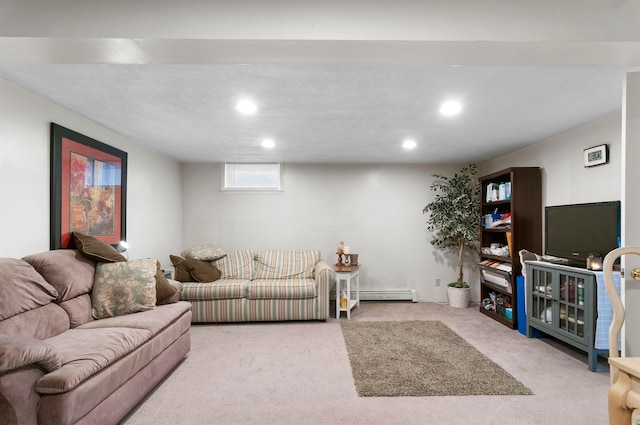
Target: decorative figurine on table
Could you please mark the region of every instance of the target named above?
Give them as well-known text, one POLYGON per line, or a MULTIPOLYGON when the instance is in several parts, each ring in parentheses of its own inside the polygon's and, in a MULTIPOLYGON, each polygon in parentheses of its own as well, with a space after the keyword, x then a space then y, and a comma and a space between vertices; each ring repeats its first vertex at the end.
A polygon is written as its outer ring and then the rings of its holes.
POLYGON ((349 246, 345 246, 343 250, 344 258, 345 256, 344 264, 348 266, 351 266, 350 248, 349 246))
POLYGON ((344 241, 340 241, 337 247, 337 249, 336 253, 338 256, 338 261, 336 265, 342 265, 342 257, 344 250, 344 241))

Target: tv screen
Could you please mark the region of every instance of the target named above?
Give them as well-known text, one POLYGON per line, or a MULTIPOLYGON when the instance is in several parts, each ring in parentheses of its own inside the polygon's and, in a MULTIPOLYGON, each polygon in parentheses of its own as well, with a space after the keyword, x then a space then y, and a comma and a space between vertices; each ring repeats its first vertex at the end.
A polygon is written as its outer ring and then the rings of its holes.
POLYGON ((545 255, 567 259, 571 265, 586 267, 586 260, 590 253, 598 254, 603 258, 610 251, 620 246, 620 201, 605 202, 545 207, 545 255))

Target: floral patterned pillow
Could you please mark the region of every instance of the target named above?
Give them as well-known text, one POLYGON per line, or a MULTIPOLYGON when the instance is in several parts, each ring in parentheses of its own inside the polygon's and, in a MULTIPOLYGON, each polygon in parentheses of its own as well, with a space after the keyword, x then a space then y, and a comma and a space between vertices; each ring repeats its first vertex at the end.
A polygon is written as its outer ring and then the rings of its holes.
POLYGON ((155 277, 157 270, 157 261, 149 258, 125 262, 105 263, 97 263, 96 270, 91 296, 92 304, 92 315, 94 319, 99 319, 154 309, 156 305, 156 288, 155 277))
POLYGON ((181 252, 181 257, 207 261, 213 261, 224 257, 228 254, 222 249, 214 246, 210 244, 206 244, 187 249, 181 252))

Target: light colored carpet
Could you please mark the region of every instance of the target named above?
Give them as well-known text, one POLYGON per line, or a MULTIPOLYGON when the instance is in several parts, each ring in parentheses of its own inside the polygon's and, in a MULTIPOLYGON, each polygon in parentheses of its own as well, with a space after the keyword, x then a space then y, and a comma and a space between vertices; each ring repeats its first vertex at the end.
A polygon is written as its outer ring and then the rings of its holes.
POLYGON ((532 395, 531 391, 502 368, 481 353, 440 321, 378 321, 374 322, 342 322, 342 330, 351 365, 356 390, 360 396, 377 397, 422 396, 502 395, 532 395))
POLYGON ((608 423, 607 398, 609 375, 606 360, 600 359, 598 373, 588 371, 585 353, 564 350, 544 339, 530 339, 479 313, 477 308, 457 309, 442 304, 401 302, 364 302, 352 311, 351 322, 374 321, 437 320, 442 322, 536 394, 528 396, 506 396, 498 395, 422 397, 360 397, 356 392, 341 327, 346 318, 317 322, 266 323, 191 326, 191 353, 123 423, 127 425, 164 425, 187 424, 212 425, 412 425, 416 424, 443 425, 536 425, 547 424, 578 425, 600 425, 608 423))

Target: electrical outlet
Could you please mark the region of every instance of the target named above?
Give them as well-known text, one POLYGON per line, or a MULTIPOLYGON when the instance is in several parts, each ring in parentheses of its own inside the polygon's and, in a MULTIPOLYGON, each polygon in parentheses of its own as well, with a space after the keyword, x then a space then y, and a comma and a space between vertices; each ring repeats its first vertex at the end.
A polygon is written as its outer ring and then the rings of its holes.
POLYGON ((440 278, 436 278, 435 281, 435 286, 438 287, 440 286, 440 278))

